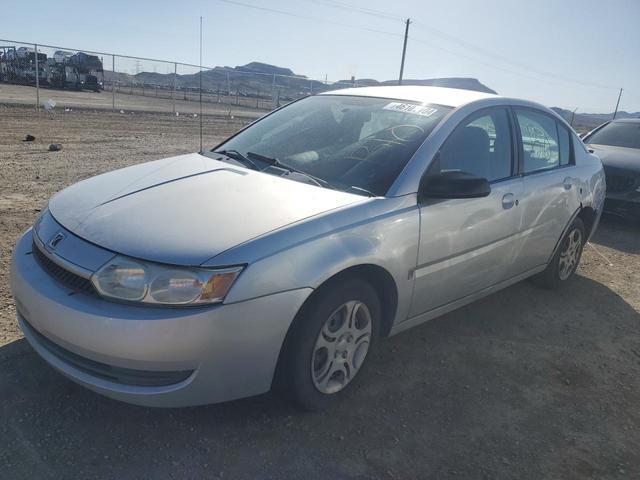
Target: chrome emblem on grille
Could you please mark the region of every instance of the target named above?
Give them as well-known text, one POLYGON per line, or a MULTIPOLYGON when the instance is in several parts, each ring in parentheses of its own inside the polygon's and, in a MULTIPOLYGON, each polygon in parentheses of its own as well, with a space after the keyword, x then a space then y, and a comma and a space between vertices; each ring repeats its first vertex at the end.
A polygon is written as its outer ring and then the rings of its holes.
POLYGON ((47 245, 52 249, 56 249, 56 248, 60 243, 60 242, 66 238, 65 234, 61 232, 57 232, 50 240, 47 245))

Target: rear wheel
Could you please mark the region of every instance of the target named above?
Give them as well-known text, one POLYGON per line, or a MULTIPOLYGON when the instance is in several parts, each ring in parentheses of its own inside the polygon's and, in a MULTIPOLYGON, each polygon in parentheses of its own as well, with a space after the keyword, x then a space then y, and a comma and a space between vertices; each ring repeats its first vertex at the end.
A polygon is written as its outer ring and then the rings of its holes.
POLYGON ((534 283, 545 288, 554 289, 559 287, 571 279, 575 272, 579 264, 581 256, 586 239, 584 224, 580 218, 575 218, 567 230, 556 253, 545 270, 533 278, 534 283))
POLYGON ((361 370, 379 331, 381 307, 376 292, 369 284, 357 278, 348 278, 329 285, 316 293, 296 318, 287 337, 276 374, 276 387, 290 400, 306 409, 313 410, 323 409, 342 397, 361 370))

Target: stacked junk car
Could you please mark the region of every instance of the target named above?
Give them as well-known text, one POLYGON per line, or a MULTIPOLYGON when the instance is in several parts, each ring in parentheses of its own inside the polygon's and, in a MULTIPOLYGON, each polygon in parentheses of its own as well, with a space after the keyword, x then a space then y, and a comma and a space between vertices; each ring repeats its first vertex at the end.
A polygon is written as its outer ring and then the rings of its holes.
POLYGON ((25 85, 33 85, 48 86, 54 88, 74 90, 88 90, 98 92, 103 89, 103 82, 98 77, 103 77, 103 64, 99 57, 82 52, 75 53, 59 50, 54 53, 53 57, 47 58, 46 53, 36 52, 35 48, 28 47, 0 46, 0 82, 25 85))

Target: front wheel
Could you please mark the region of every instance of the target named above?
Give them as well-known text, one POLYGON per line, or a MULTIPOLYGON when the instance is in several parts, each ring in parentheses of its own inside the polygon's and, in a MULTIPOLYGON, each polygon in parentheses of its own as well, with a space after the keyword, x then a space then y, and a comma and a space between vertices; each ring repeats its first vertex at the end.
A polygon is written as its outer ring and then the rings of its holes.
POLYGON ((315 294, 296 317, 286 340, 276 374, 277 389, 295 403, 309 410, 322 410, 341 397, 362 369, 366 358, 378 334, 380 321, 380 302, 374 289, 366 282, 357 278, 348 278, 326 286, 315 294))
POLYGON ((536 284, 545 288, 554 289, 560 287, 572 278, 579 264, 586 239, 584 224, 580 218, 575 218, 567 230, 556 253, 544 271, 532 278, 536 284))

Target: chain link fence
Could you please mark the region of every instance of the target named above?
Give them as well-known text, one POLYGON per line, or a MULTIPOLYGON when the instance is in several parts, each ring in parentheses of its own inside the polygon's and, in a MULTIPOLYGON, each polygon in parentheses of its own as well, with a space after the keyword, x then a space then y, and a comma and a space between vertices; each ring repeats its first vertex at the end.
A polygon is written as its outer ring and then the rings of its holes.
POLYGON ((335 88, 356 86, 355 81, 331 83, 294 75, 289 70, 258 63, 254 63, 241 67, 206 67, 178 62, 51 46, 0 40, 0 104, 32 104, 37 109, 66 108, 83 108, 122 111, 161 112, 176 115, 259 116, 281 105, 308 95, 335 88))

